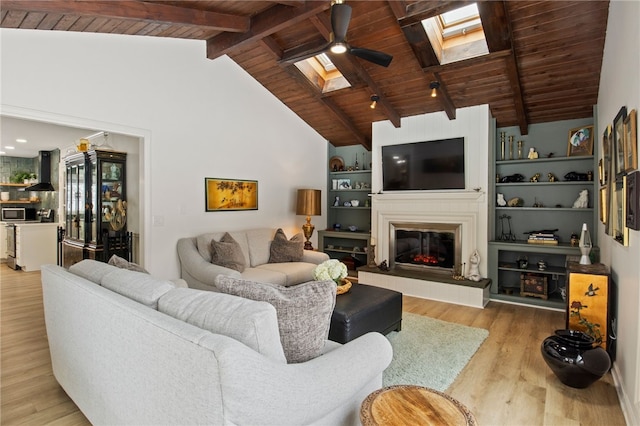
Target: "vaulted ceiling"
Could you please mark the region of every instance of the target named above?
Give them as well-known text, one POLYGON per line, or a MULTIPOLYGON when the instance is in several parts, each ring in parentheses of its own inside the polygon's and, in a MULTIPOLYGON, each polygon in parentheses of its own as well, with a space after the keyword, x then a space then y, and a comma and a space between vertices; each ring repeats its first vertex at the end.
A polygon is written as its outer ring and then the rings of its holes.
POLYGON ((225 54, 230 57, 334 146, 361 145, 371 148, 371 122, 387 120, 399 128, 402 117, 441 111, 453 120, 459 108, 487 103, 499 127, 518 126, 522 134, 527 134, 529 124, 568 119, 591 117, 597 98, 609 5, 609 1, 480 1, 478 7, 489 50, 488 55, 444 65, 440 65, 420 21, 472 2, 466 1, 347 1, 353 11, 347 35, 348 44, 388 53, 394 57, 388 68, 348 55, 328 55, 351 84, 349 88, 323 94, 305 78, 292 63, 291 58, 325 45, 331 39, 330 1, 231 1, 45 0, 1 0, 1 28, 14 28, 123 34, 205 40, 207 58, 214 59, 225 54), (429 86, 434 80, 440 83, 437 97, 431 97, 429 86), (369 108, 372 94, 379 97, 377 109, 369 108))

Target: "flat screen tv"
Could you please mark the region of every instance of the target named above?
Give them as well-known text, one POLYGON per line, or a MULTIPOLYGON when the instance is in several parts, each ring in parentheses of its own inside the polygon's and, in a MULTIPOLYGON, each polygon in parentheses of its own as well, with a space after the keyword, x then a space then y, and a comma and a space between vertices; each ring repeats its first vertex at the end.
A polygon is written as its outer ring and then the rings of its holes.
POLYGON ((382 165, 383 191, 406 191, 429 190, 465 189, 464 150, 464 137, 456 138, 403 144, 382 146, 382 165))

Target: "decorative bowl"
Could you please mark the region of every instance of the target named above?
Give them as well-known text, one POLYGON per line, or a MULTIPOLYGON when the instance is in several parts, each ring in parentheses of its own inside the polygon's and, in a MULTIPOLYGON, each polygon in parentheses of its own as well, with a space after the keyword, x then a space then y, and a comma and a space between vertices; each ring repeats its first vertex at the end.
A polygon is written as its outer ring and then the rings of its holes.
POLYGON ((358 207, 359 205, 359 200, 351 200, 351 206, 354 207, 358 207))

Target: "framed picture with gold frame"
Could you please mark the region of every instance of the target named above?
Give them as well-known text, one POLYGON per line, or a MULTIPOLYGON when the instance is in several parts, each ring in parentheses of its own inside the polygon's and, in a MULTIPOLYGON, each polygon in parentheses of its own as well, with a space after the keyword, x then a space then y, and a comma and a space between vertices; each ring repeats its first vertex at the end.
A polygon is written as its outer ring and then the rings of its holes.
POLYGON ((603 224, 608 225, 608 187, 606 186, 600 188, 599 207, 599 212, 600 220, 603 224))
POLYGON ((612 143, 611 138, 612 129, 611 125, 607 125, 603 133, 602 141, 601 152, 602 157, 599 164, 601 164, 600 185, 608 185, 611 168, 612 143))
POLYGON ((624 121, 627 115, 627 111, 625 106, 622 106, 614 119, 612 131, 613 136, 612 141, 612 157, 614 174, 611 176, 611 180, 620 177, 624 170, 624 121))
POLYGON ((567 156, 588 156, 593 154, 593 126, 584 126, 576 128, 570 130, 569 135, 567 152, 567 156))
POLYGON ((253 210, 258 210, 258 181, 252 180, 236 180, 212 178, 205 178, 205 212, 224 211, 253 210))
POLYGON ((638 168, 637 139, 637 126, 636 109, 630 111, 624 121, 624 171, 629 172, 638 168))
POLYGON ((626 226, 631 229, 636 230, 640 230, 640 171, 637 170, 625 176, 627 180, 626 185, 626 226))

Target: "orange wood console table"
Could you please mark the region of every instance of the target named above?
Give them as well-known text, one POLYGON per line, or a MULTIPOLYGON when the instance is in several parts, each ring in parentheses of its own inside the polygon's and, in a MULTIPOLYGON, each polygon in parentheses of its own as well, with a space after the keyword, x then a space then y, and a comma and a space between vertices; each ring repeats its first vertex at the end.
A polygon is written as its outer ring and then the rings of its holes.
POLYGON ((361 423, 365 426, 398 425, 419 425, 476 426, 477 424, 474 416, 462 403, 443 393, 429 388, 411 385, 397 385, 383 388, 372 393, 362 403, 360 414, 361 423))

